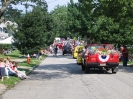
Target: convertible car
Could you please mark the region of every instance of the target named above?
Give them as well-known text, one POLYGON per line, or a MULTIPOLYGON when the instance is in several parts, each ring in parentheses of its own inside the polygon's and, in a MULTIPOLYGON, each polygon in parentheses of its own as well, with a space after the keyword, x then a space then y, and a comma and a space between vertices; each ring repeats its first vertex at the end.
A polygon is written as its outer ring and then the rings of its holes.
POLYGON ((113 48, 112 44, 88 44, 84 53, 82 56, 82 70, 85 70, 85 73, 89 73, 90 72, 90 68, 95 68, 93 69, 97 68, 107 70, 107 71, 111 69, 112 71, 112 73, 117 73, 118 69, 119 61, 119 53, 115 50, 113 48))

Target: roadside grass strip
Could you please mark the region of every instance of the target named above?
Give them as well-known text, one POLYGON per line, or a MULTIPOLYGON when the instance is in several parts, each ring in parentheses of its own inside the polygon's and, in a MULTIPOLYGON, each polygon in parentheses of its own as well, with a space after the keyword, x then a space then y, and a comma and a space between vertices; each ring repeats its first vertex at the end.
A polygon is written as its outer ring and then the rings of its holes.
MULTIPOLYGON (((20 58, 20 56, 22 56, 18 50, 16 50, 11 53, 7 55, 0 54, 0 58, 1 57, 5 59, 8 57, 6 56, 10 56, 11 60, 19 60, 18 65, 18 70, 23 71, 25 71, 27 75, 41 63, 41 60, 34 58, 31 58, 30 64, 27 63, 27 58, 20 58)), ((21 79, 17 77, 10 76, 9 78, 5 77, 4 76, 4 81, 2 82, 0 81, 1 84, 3 84, 8 88, 14 87, 17 83, 21 81, 21 79)), ((43 55, 42 57, 43 59, 42 60, 44 60, 45 59, 47 55, 43 55)))
POLYGON ((7 88, 10 88, 15 86, 21 79, 17 77, 10 76, 10 78, 7 78, 5 77, 3 82, 0 82, 2 84, 6 85, 7 88))
MULTIPOLYGON (((131 67, 133 67, 133 61, 128 61, 127 65, 131 67)), ((118 63, 121 65, 124 63, 122 62, 118 63)))

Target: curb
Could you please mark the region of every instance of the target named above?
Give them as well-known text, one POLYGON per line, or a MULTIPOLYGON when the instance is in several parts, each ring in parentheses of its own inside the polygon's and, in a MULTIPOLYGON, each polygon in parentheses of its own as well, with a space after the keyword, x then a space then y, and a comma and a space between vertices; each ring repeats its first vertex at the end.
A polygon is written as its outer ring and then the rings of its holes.
POLYGON ((40 65, 37 65, 35 66, 31 69, 29 69, 29 70, 26 74, 28 75, 40 65))
MULTIPOLYGON (((4 86, 0 88, 2 89, 0 91, 1 91, 0 95, 0 99, 4 99, 2 98, 2 94, 3 94, 8 90, 10 89, 6 87, 6 85, 0 83, 1 86, 4 86), (5 89, 4 87, 5 85, 5 89)), ((37 65, 33 67, 30 69, 29 70, 26 74, 27 75, 28 75, 40 65, 41 64, 37 65)), ((45 59, 48 55, 41 61, 40 60, 40 64, 43 60, 45 60, 45 59)), ((22 81, 20 81, 15 84, 15 85, 21 82, 22 81)), ((14 87, 15 87, 15 86, 14 85, 14 87)))
MULTIPOLYGON (((4 99, 2 97, 2 93, 3 94, 8 90, 10 89, 8 88, 4 85, 5 84, 0 84, 2 86, 3 86, 0 91, 2 91, 0 94, 0 99, 4 99), (5 88, 3 87, 5 86, 5 88)), ((36 68, 40 65, 38 65, 34 66, 31 70, 30 68, 29 71, 25 74, 29 75, 34 69, 35 71, 35 67, 36 68)), ((20 81, 15 84, 15 85, 21 82, 22 81, 20 81)))
POLYGON ((40 65, 43 60, 45 60, 45 59, 47 56, 42 60, 41 59, 40 64, 35 66, 31 69, 29 69, 29 70, 26 74, 28 75, 40 65))
MULTIPOLYGON (((127 64, 127 66, 132 67, 133 67, 133 64, 127 64)), ((123 64, 118 64, 121 65, 123 66, 123 64)))

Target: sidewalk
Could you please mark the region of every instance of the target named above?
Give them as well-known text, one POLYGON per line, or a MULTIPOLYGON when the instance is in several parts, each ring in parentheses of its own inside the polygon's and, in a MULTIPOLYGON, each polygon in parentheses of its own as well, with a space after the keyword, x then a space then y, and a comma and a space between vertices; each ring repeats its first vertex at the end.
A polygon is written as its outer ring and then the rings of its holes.
MULTIPOLYGON (((0 84, 0 95, 2 95, 7 89, 7 88, 4 84, 0 84)), ((0 99, 1 99, 1 98, 0 97, 0 99)))
MULTIPOLYGON (((0 83, 0 99, 1 99, 1 95, 7 90, 9 89, 5 86, 5 85, 0 83)), ((27 68, 31 71, 28 72, 30 72, 37 66, 33 67, 30 67, 20 66, 17 68, 27 68)), ((15 59, 11 61, 21 62, 26 61, 26 59, 15 59)))
MULTIPOLYGON (((7 87, 5 85, 0 83, 0 97, 7 89, 7 87)), ((19 63, 20 62, 26 61, 26 59, 12 59, 12 61, 15 61, 19 63)), ((19 66, 19 68, 27 68, 23 66, 22 66, 19 66)), ((26 67, 30 70, 33 70, 31 69, 33 68, 29 67, 30 68, 26 67)), ((1 96, 0 98, 1 99, 1 96)))
POLYGON ((26 59, 12 59, 12 61, 19 62, 17 63, 22 62, 28 60, 26 59))
MULTIPOLYGON (((7 89, 7 87, 5 85, 0 83, 0 94, 1 96, 3 92, 4 93, 7 89)), ((23 62, 25 60, 21 59, 13 59, 15 60, 11 60, 14 61, 19 62, 23 62)), ((0 97, 0 99, 1 99, 1 98, 0 97)))

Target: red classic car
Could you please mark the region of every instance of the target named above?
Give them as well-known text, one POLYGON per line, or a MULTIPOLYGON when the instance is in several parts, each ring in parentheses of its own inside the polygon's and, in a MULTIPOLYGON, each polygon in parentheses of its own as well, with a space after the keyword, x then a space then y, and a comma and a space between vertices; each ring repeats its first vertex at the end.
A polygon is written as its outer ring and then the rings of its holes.
POLYGON ((108 70, 112 69, 112 73, 116 73, 118 71, 119 59, 119 53, 115 50, 114 50, 112 45, 110 44, 89 44, 86 46, 86 50, 87 51, 83 52, 82 59, 82 70, 85 70, 85 74, 86 73, 90 72, 90 68, 95 68, 93 69, 97 68, 101 69, 108 70))

